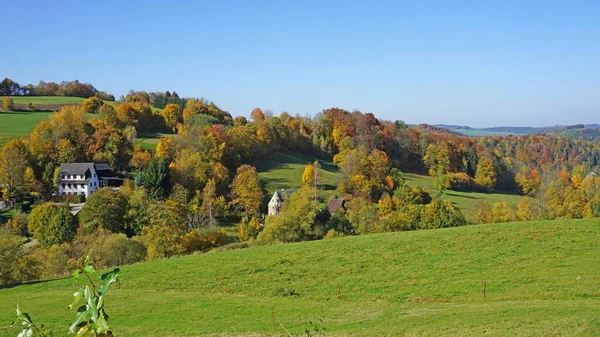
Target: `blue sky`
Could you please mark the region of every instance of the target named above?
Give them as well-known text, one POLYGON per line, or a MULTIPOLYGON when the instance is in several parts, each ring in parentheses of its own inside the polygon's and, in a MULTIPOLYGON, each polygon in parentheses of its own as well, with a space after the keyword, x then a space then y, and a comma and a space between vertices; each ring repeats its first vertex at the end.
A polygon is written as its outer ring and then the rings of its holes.
POLYGON ((130 90, 176 91, 182 96, 203 96, 235 115, 247 115, 255 107, 281 112, 313 114, 330 106, 375 113, 378 117, 393 120, 400 119, 410 123, 441 123, 477 126, 513 125, 546 125, 600 122, 600 1, 351 1, 101 1, 0 1, 3 13, 0 28, 4 35, 0 63, 0 76, 12 78, 21 84, 79 79, 118 96, 130 90))

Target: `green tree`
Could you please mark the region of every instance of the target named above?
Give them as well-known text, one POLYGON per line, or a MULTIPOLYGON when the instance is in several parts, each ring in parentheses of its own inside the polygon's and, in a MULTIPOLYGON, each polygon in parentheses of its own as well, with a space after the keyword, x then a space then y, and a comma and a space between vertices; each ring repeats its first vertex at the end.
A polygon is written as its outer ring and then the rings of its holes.
POLYGON ((165 159, 153 159, 144 171, 143 178, 143 185, 146 189, 148 196, 154 199, 162 199, 169 194, 169 189, 170 185, 169 183, 170 179, 169 162, 165 159))
POLYGON ((102 188, 95 191, 88 198, 83 208, 79 214, 80 225, 82 234, 86 234, 90 233, 99 227, 101 227, 115 233, 124 233, 126 230, 126 224, 124 220, 127 212, 127 200, 125 196, 118 191, 114 191, 109 188, 102 188))
POLYGON ((268 216, 264 230, 259 234, 258 239, 265 242, 295 242, 321 238, 325 233, 324 228, 316 220, 317 213, 314 206, 313 199, 313 192, 311 188, 303 188, 298 191, 290 195, 289 199, 284 202, 280 214, 276 216, 268 216))
POLYGON ((34 207, 28 219, 28 231, 32 234, 34 238, 38 240, 43 247, 48 247, 54 244, 58 244, 71 241, 74 237, 77 229, 77 225, 67 206, 62 207, 58 207, 50 203, 46 203, 34 207))
POLYGON ((349 202, 347 213, 347 217, 357 234, 365 234, 373 232, 378 229, 378 212, 374 205, 368 200, 362 197, 357 197, 349 202))
POLYGON ((31 258, 28 256, 23 248, 23 238, 15 235, 0 235, 0 285, 12 284, 33 279, 37 277, 37 271, 31 258))

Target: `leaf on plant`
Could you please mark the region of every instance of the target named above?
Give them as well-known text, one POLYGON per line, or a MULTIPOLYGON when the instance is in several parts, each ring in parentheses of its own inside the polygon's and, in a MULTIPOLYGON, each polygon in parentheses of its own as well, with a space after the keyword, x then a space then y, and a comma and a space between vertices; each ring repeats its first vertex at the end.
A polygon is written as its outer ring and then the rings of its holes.
POLYGON ((84 268, 84 272, 88 273, 86 274, 91 274, 95 272, 95 268, 94 270, 93 266, 85 264, 87 265, 84 268))
POLYGON ((117 281, 118 279, 119 270, 117 267, 116 269, 110 272, 103 274, 100 279, 106 282, 101 286, 101 287, 99 291, 99 296, 103 296, 108 290, 111 284, 117 281))
POLYGON ((73 300, 72 304, 67 308, 72 309, 79 303, 82 298, 82 292, 80 289, 73 294, 73 300))

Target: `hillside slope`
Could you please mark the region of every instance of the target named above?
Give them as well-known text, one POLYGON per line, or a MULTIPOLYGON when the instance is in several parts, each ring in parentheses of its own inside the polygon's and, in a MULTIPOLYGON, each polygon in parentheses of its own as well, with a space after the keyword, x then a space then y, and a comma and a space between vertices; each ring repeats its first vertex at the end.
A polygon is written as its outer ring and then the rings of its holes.
MULTIPOLYGON (((597 241, 600 236, 600 219, 480 225, 436 230, 370 235, 206 254, 145 263, 122 268, 122 286, 107 295, 107 310, 111 317, 110 323, 116 336, 287 336, 280 326, 274 334, 270 312, 295 336, 303 335, 309 320, 322 319, 328 336, 566 336, 588 336, 600 332, 600 255, 597 250, 597 241), (482 297, 483 279, 488 281, 487 298, 482 297), (343 299, 338 298, 340 284, 343 292, 343 299)), ((74 314, 66 309, 76 285, 70 278, 0 290, 0 322, 10 323, 17 303, 39 322, 46 322, 57 332, 65 331, 74 314)), ((14 336, 16 330, 1 324, 0 336, 14 336)))

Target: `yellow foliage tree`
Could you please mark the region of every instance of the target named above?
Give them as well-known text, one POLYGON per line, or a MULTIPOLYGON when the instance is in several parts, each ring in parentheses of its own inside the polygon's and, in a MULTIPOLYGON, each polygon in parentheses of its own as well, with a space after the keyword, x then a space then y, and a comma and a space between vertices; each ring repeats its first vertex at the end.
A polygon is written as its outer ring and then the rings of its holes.
POLYGON ((183 114, 181 110, 178 105, 170 103, 166 105, 162 111, 162 115, 165 121, 165 124, 169 127, 174 131, 178 130, 177 129, 177 125, 183 122, 183 114))
POLYGON ((481 187, 487 190, 493 190, 496 185, 497 178, 496 174, 492 160, 486 157, 482 157, 478 162, 477 167, 475 178, 475 183, 481 187))
POLYGON ((237 169, 237 173, 231 185, 230 185, 233 198, 231 204, 239 207, 244 211, 247 219, 251 215, 257 214, 263 198, 263 194, 257 171, 253 166, 247 165, 242 165, 237 169))
POLYGON ((5 96, 3 99, 3 106, 4 110, 9 111, 13 110, 14 106, 14 102, 11 96, 5 96))

